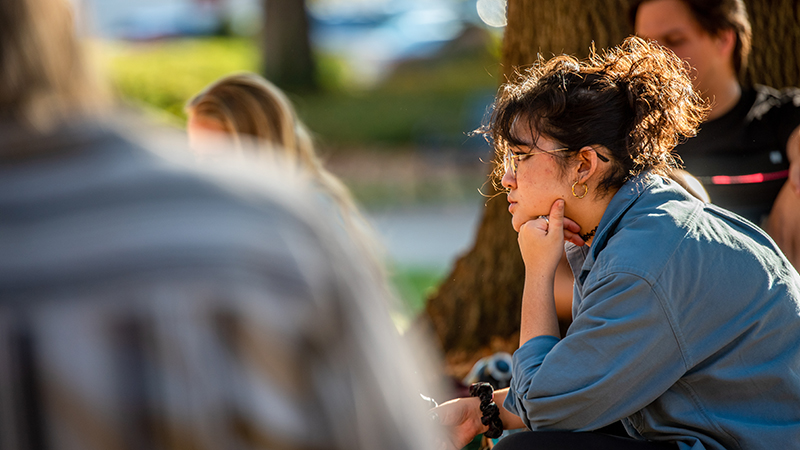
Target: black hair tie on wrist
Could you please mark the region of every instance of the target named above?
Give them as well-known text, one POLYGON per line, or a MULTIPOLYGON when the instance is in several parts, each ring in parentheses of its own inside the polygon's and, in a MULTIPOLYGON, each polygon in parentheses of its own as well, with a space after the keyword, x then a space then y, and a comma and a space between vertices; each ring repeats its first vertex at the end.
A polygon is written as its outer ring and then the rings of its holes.
POLYGON ((469 390, 470 396, 479 398, 481 403, 480 408, 482 414, 481 423, 489 428, 483 435, 493 439, 500 437, 503 431, 503 425, 499 415, 499 407, 493 401, 493 393, 494 389, 490 383, 482 382, 471 384, 469 390))

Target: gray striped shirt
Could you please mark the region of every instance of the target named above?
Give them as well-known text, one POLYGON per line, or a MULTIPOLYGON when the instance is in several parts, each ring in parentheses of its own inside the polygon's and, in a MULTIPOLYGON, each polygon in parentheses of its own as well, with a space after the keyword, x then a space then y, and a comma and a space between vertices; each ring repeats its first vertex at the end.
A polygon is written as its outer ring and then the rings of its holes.
POLYGON ((201 169, 159 150, 153 151, 102 126, 71 127, 46 136, 27 134, 10 126, 0 127, 0 450, 15 449, 397 449, 424 448, 433 445, 416 394, 423 389, 413 374, 418 368, 409 348, 401 344, 389 318, 383 291, 355 247, 325 225, 334 220, 297 179, 281 174, 225 168, 201 169))

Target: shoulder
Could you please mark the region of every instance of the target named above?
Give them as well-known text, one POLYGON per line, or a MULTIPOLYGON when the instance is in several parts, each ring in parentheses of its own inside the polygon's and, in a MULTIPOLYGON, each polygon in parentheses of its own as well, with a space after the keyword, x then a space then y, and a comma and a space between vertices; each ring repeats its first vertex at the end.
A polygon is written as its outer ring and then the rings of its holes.
POLYGON ((708 263, 710 268, 719 264, 719 260, 726 259, 733 261, 752 259, 754 254, 758 258, 777 259, 774 245, 761 229, 750 222, 731 212, 700 201, 689 194, 674 182, 656 176, 657 181, 649 184, 630 204, 608 228, 606 242, 597 251, 597 268, 603 273, 624 272, 634 274, 654 283, 666 274, 675 275, 684 271, 694 272, 700 265, 708 263))
POLYGON ((607 271, 629 271, 652 281, 666 274, 673 276, 691 276, 705 265, 708 270, 718 270, 720 260, 731 266, 748 267, 755 273, 768 261, 770 266, 781 267, 780 254, 772 241, 762 230, 749 221, 731 212, 711 204, 706 204, 692 197, 674 183, 666 182, 650 184, 620 218, 599 257, 605 256, 604 265, 607 271))
POLYGON ((687 233, 687 229, 703 206, 702 202, 698 200, 673 181, 654 176, 654 180, 648 183, 610 227, 607 241, 598 256, 598 262, 602 256, 607 270, 629 270, 642 276, 648 278, 660 270, 683 239, 687 233))

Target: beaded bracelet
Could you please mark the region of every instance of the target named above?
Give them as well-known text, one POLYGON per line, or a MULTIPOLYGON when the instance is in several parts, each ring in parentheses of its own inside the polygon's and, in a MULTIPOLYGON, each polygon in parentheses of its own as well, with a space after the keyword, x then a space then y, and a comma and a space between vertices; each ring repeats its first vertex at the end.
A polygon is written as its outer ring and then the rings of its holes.
POLYGON ((481 422, 484 426, 488 425, 489 429, 483 435, 493 439, 500 437, 503 431, 503 425, 499 415, 499 407, 493 401, 493 388, 490 383, 480 382, 471 385, 469 391, 471 397, 480 397, 480 408, 482 415, 481 422))

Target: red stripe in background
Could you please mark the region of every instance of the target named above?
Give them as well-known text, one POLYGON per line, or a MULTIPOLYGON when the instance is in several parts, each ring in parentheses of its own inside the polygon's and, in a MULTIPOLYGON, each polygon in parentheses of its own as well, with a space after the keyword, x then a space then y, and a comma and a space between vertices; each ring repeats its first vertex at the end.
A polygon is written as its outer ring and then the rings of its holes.
POLYGON ((711 183, 717 185, 744 184, 749 184, 760 183, 773 180, 784 179, 788 177, 789 169, 781 171, 766 173, 759 173, 735 176, 728 176, 720 175, 711 177, 711 183))

